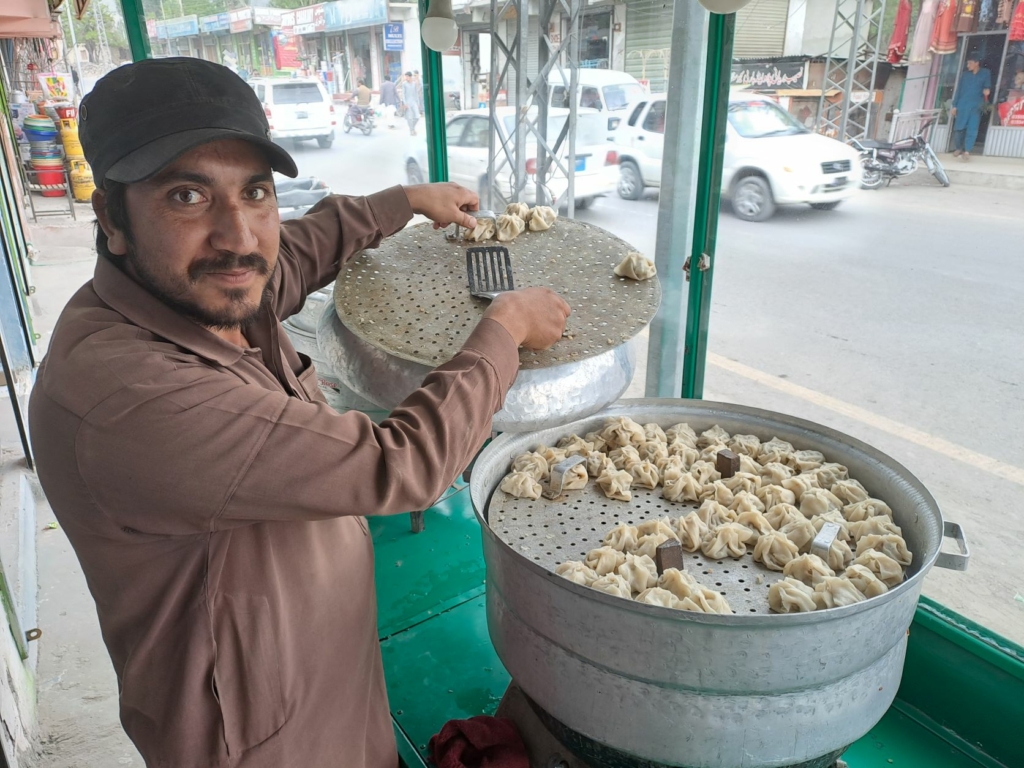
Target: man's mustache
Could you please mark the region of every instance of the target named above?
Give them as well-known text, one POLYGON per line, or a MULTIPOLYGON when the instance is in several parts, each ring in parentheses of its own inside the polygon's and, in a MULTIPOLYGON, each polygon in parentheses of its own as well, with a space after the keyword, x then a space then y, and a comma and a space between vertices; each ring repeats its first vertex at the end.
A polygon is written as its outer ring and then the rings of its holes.
POLYGON ((197 282, 202 275, 210 273, 244 270, 255 270, 260 276, 266 276, 271 272, 267 260, 258 253, 253 253, 242 255, 229 252, 222 252, 216 256, 193 263, 189 268, 188 272, 191 282, 197 282))

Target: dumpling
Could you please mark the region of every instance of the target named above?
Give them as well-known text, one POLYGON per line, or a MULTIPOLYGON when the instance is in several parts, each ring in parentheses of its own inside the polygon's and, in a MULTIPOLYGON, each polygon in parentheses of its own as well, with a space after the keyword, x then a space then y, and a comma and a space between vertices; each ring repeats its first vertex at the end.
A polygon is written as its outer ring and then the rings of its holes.
POLYGON ((782 570, 785 577, 795 579, 813 588, 827 577, 835 576, 837 574, 819 557, 812 554, 803 554, 787 562, 782 570))
POLYGON ((681 440, 675 440, 668 443, 667 447, 667 451, 670 457, 679 457, 688 469, 695 463, 699 461, 699 451, 691 445, 681 440))
POLYGON ((814 473, 818 478, 820 487, 831 488, 835 483, 849 478, 849 472, 846 466, 836 463, 825 462, 814 473))
POLYGON ((613 573, 626 561, 626 554, 609 546, 603 546, 589 551, 584 560, 585 565, 593 570, 600 576, 604 576, 608 574, 613 573))
POLYGON ((784 525, 779 529, 797 548, 800 553, 805 553, 809 552, 811 544, 817 533, 811 521, 801 516, 797 519, 784 525))
POLYGON ((691 501, 699 501, 703 486, 692 474, 688 473, 682 475, 679 479, 672 483, 664 486, 662 495, 666 500, 674 502, 691 501))
POLYGON ((791 504, 785 503, 781 503, 769 507, 765 515, 766 519, 773 528, 780 531, 784 526, 791 523, 806 520, 796 507, 791 504))
POLYGON ((728 441, 728 447, 734 452, 740 455, 746 455, 756 459, 760 449, 761 443, 760 439, 753 435, 735 434, 728 441))
POLYGON ((793 445, 774 436, 771 440, 762 444, 757 459, 763 465, 773 462, 786 464, 788 459, 795 451, 793 445))
POLYGON ((606 453, 607 445, 605 439, 602 435, 601 431, 593 431, 588 433, 584 437, 585 441, 592 444, 594 450, 604 453, 606 453))
POLYGON ((833 522, 840 526, 840 530, 838 536, 848 544, 852 544, 856 541, 852 536, 848 523, 839 512, 833 510, 822 515, 818 515, 810 519, 816 533, 820 532, 826 522, 833 522))
POLYGON ((626 446, 613 449, 608 455, 617 469, 622 470, 628 470, 630 466, 641 462, 641 458, 637 449, 632 446, 626 446))
POLYGON ((548 206, 536 206, 530 210, 529 219, 529 226, 530 230, 535 232, 544 231, 551 228, 557 219, 557 214, 553 208, 548 206))
POLYGON ((746 554, 746 544, 754 538, 754 533, 750 529, 736 523, 725 523, 715 528, 710 530, 701 542, 701 549, 705 556, 714 560, 722 559, 727 556, 738 558, 746 554))
POLYGON ((611 449, 631 445, 636 447, 647 441, 642 425, 627 417, 615 417, 607 420, 601 434, 611 449))
POLYGON ((854 560, 854 555, 849 545, 838 536, 833 542, 829 550, 826 561, 830 568, 838 572, 842 570, 850 564, 854 560))
POLYGON ((594 445, 574 434, 561 439, 556 444, 558 448, 564 451, 567 457, 578 455, 585 455, 594 449, 594 445))
POLYGON ((504 213, 508 215, 516 216, 523 220, 524 222, 529 220, 531 213, 530 208, 527 204, 520 202, 515 202, 507 204, 504 213))
POLYGON ((784 479, 780 483, 784 489, 791 491, 795 496, 798 503, 801 500, 803 495, 810 490, 818 488, 818 478, 813 474, 797 475, 784 479))
POLYGON ((849 532, 853 541, 857 541, 861 538, 867 535, 874 534, 878 535, 885 534, 894 534, 898 536, 902 536, 902 529, 894 523, 892 519, 883 515, 879 515, 860 521, 848 523, 849 532))
POLYGON ((875 516, 884 515, 893 518, 893 513, 890 507, 884 502, 880 500, 872 498, 866 500, 845 506, 842 511, 844 517, 850 522, 859 522, 875 516))
POLYGON ((496 232, 496 239, 500 242, 511 242, 526 229, 526 223, 518 216, 502 214, 497 217, 495 224, 496 232))
POLYGON ((642 592, 657 583, 658 577, 655 562, 650 556, 627 554, 625 562, 616 569, 616 573, 624 578, 629 585, 632 593, 642 592))
POLYGON ((618 276, 640 281, 648 280, 657 274, 654 262, 649 259, 639 252, 634 251, 630 251, 622 261, 614 268, 614 274, 618 276))
POLYGON ((638 451, 641 459, 657 464, 660 460, 669 458, 668 449, 666 444, 658 440, 648 440, 639 446, 638 451))
POLYGON ((620 470, 613 471, 607 470, 597 477, 597 483, 607 498, 624 501, 630 501, 632 497, 630 489, 632 482, 632 475, 628 472, 620 470))
POLYGON ((772 531, 768 534, 759 537, 754 548, 754 561, 762 563, 771 570, 782 571, 785 565, 800 554, 797 545, 790 541, 785 533, 772 531))
POLYGON ((796 500, 795 494, 779 485, 771 484, 762 486, 755 491, 756 496, 765 506, 769 510, 773 507, 779 504, 786 504, 791 505, 795 504, 796 500))
POLYGON ((765 504, 752 493, 745 491, 740 491, 734 495, 733 501, 728 507, 738 514, 747 511, 752 511, 765 512, 765 504))
POLYGON ((826 489, 812 488, 801 495, 799 507, 801 512, 807 519, 833 511, 842 512, 843 502, 826 489))
POLYGON ((725 446, 731 437, 729 433, 717 424, 702 432, 697 440, 696 445, 697 449, 703 449, 714 444, 721 444, 725 446))
POLYGON ((718 454, 724 450, 728 450, 728 446, 723 443, 712 443, 698 450, 700 451, 699 456, 700 460, 709 462, 716 463, 718 454))
MULTIPOLYGON (((831 486, 831 492, 846 505, 852 504, 867 500, 871 496, 860 482, 854 479, 839 480, 831 486)), ((819 482, 821 477, 819 474, 819 482)))
POLYGON ((872 549, 859 554, 854 561, 855 565, 864 566, 890 588, 896 587, 903 581, 904 575, 903 569, 897 561, 882 552, 872 549))
POLYGON ((629 585, 622 577, 615 573, 610 573, 592 582, 589 586, 596 590, 619 597, 630 599, 632 596, 629 585))
POLYGON ((709 526, 699 517, 698 513, 694 511, 678 519, 676 526, 682 548, 688 552, 696 552, 700 547, 702 540, 709 530, 709 526))
POLYGON ((728 507, 733 503, 734 495, 732 491, 727 487, 723 481, 715 481, 714 483, 704 486, 700 496, 701 501, 712 499, 723 505, 728 507))
POLYGON ((854 563, 847 567, 843 574, 844 577, 850 580, 858 590, 868 598, 877 596, 888 591, 888 586, 877 577, 870 569, 865 566, 854 563))
POLYGON ((698 591, 701 585, 688 572, 673 568, 668 568, 659 578, 657 584, 658 587, 669 591, 679 599, 690 597, 693 592, 698 591))
POLYGON ((603 544, 616 550, 623 552, 629 552, 634 551, 638 544, 639 534, 638 529, 634 526, 623 523, 620 523, 611 529, 605 536, 603 540, 603 544))
POLYGON ((633 478, 633 485, 636 487, 642 487, 650 489, 654 489, 661 483, 660 474, 655 464, 648 461, 644 461, 631 465, 628 470, 633 478))
POLYGON ((858 540, 856 553, 858 556, 869 550, 875 550, 887 555, 902 566, 907 567, 912 563, 912 554, 909 550, 905 541, 901 536, 893 534, 870 534, 858 540))
POLYGON ((771 585, 768 591, 769 606, 772 611, 778 613, 788 613, 809 612, 815 610, 814 591, 804 583, 792 578, 785 578, 771 585))
POLYGON ((500 489, 504 492, 516 498, 525 498, 533 500, 539 499, 542 491, 542 487, 535 477, 525 472, 519 471, 514 471, 505 477, 501 482, 500 489))
POLYGON ((733 613, 726 599, 722 594, 702 585, 698 585, 698 588, 687 599, 698 605, 703 612, 723 615, 733 613))
POLYGON ((655 463, 661 473, 661 477, 663 485, 668 485, 679 479, 682 475, 687 473, 687 470, 682 459, 676 456, 668 456, 667 458, 655 463))
POLYGON ((600 577, 596 571, 587 566, 583 562, 577 561, 567 561, 557 566, 555 570, 556 574, 573 582, 585 586, 589 586, 600 577))
POLYGON ((586 466, 588 474, 592 477, 599 477, 605 470, 610 468, 613 472, 617 470, 610 458, 604 453, 597 451, 591 451, 587 456, 586 466))
POLYGON ((542 445, 536 448, 535 452, 543 456, 548 463, 549 468, 563 461, 567 458, 565 451, 559 448, 555 448, 542 445))
POLYGON ((564 473, 562 488, 564 491, 573 490, 581 490, 586 488, 589 478, 585 464, 579 464, 574 466, 564 473))
POLYGON ((718 471, 714 463, 706 461, 696 461, 690 465, 689 472, 703 485, 721 479, 721 475, 718 471))
POLYGON ((743 454, 739 454, 739 471, 742 472, 758 475, 762 477, 762 485, 767 484, 762 473, 762 468, 753 457, 743 454))
POLYGON ((727 522, 735 522, 738 514, 725 506, 713 500, 706 500, 695 513, 699 519, 711 528, 715 528, 727 522))
POLYGON ((789 466, 801 472, 808 472, 816 469, 824 463, 825 458, 823 454, 814 450, 796 450, 787 457, 786 462, 789 466))
POLYGON ((755 493, 761 488, 761 479, 759 475, 742 472, 737 472, 732 477, 724 479, 720 481, 735 493, 742 491, 750 493, 755 493))
POLYGON ((640 537, 656 534, 663 534, 669 538, 678 539, 679 537, 671 519, 667 516, 660 519, 648 520, 640 524, 637 529, 640 537))
POLYGON ((643 536, 639 538, 638 546, 634 552, 637 555, 646 555, 652 559, 656 559, 656 550, 660 545, 674 537, 671 537, 663 533, 656 533, 643 536))
POLYGON ((813 598, 817 609, 828 609, 850 605, 866 600, 865 595, 849 580, 843 577, 826 577, 815 586, 813 598))
POLYGON ((476 226, 471 230, 466 232, 465 239, 469 241, 480 242, 493 239, 496 233, 495 219, 487 218, 478 218, 476 226))
POLYGON ((512 465, 512 472, 523 472, 532 476, 535 480, 540 481, 546 478, 549 473, 549 468, 547 460, 542 456, 535 452, 530 452, 519 455, 515 458, 512 465))
POLYGON ((688 423, 678 423, 665 430, 666 438, 667 442, 671 443, 680 440, 688 444, 692 447, 696 447, 697 435, 694 429, 688 423))
POLYGON ((735 522, 750 529, 756 534, 755 541, 760 537, 773 532, 774 530, 762 513, 756 510, 748 510, 739 514, 735 522))
POLYGON ((794 470, 784 464, 777 462, 770 462, 762 466, 760 473, 762 480, 762 485, 769 484, 782 485, 783 481, 792 477, 796 474, 794 470))
POLYGON ((673 608, 677 607, 678 599, 670 591, 657 587, 653 587, 645 590, 637 596, 636 601, 646 604, 669 608, 673 608))
POLYGON ((651 422, 643 425, 643 428, 648 441, 655 441, 667 444, 668 440, 665 432, 659 424, 651 422))

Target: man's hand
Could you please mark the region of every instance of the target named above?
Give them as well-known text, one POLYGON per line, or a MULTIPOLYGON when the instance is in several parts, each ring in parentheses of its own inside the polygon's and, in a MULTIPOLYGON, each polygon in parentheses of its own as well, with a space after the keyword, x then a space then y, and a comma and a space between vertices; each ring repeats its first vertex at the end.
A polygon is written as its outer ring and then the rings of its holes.
POLYGON ((957 109, 958 108, 954 107, 950 109, 950 114, 952 118, 955 118, 957 114, 957 109))
POLYGON ((569 305, 556 293, 546 288, 533 287, 520 290, 501 293, 493 300, 483 317, 494 320, 506 328, 518 346, 536 350, 542 350, 551 347, 560 339, 565 328, 565 322, 571 312, 569 305))
POLYGON ((465 212, 469 210, 474 211, 479 209, 479 198, 477 194, 457 184, 449 182, 408 186, 404 187, 411 207, 415 213, 425 215, 434 222, 434 229, 446 228, 453 223, 470 230, 476 226, 476 219, 465 212))

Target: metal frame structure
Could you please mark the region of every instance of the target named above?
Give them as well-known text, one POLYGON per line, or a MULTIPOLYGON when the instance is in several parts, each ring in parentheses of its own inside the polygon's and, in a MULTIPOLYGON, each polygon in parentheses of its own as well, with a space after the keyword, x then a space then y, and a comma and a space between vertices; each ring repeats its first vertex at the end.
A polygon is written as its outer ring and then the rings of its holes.
POLYGON ((879 57, 882 52, 882 26, 887 0, 836 0, 836 8, 827 56, 818 111, 817 131, 843 141, 869 138, 872 102, 870 98, 858 101, 853 101, 853 90, 858 77, 867 73, 869 78, 863 89, 870 93, 874 87, 879 57), (827 94, 835 89, 843 93, 842 99, 836 104, 829 104, 827 94))

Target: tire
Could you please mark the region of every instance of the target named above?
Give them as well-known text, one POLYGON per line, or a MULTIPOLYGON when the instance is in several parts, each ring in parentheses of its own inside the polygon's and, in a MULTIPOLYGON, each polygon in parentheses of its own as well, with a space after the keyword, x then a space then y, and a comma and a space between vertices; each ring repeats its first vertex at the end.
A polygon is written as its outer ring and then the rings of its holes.
POLYGON ((407 180, 410 185, 417 185, 422 184, 425 182, 422 171, 418 165, 414 160, 409 160, 406 166, 407 180))
POLYGON ((631 161, 625 161, 620 164, 620 178, 617 187, 618 194, 622 199, 631 200, 638 200, 643 196, 644 187, 641 175, 638 166, 631 161))
POLYGON ((368 136, 372 133, 373 127, 372 125, 365 125, 361 126, 361 130, 364 135, 368 136))
POLYGON ((950 187, 950 182, 949 177, 941 163, 930 146, 927 146, 927 156, 929 168, 934 177, 941 183, 943 187, 950 187))
POLYGON ((332 135, 317 137, 317 142, 320 148, 324 149, 328 149, 332 146, 334 139, 333 133, 332 135))
POLYGON ((764 222, 774 214, 776 207, 768 180, 761 176, 747 176, 740 179, 734 184, 731 197, 733 210, 737 217, 745 221, 754 222, 764 222))
POLYGON ((862 158, 862 174, 861 187, 865 189, 877 189, 881 187, 883 182, 882 174, 880 170, 868 167, 869 158, 862 158))
POLYGON ((591 197, 586 198, 582 198, 575 201, 575 210, 586 210, 592 207, 595 198, 591 197))
POLYGON ((353 127, 351 121, 347 115, 346 116, 343 122, 345 133, 350 133, 353 127))
POLYGON ((829 211, 834 210, 840 205, 842 201, 830 201, 832 202, 818 203, 811 203, 810 206, 812 209, 825 211, 829 211))

